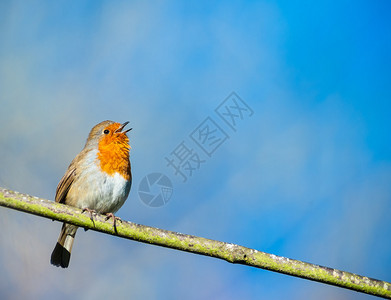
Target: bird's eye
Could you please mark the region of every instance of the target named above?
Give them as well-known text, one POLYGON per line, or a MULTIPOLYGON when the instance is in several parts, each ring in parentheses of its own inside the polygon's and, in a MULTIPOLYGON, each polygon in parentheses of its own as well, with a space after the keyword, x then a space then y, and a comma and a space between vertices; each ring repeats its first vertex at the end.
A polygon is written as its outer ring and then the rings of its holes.
POLYGON ((102 132, 105 134, 109 134, 111 132, 107 129, 106 129, 102 132))

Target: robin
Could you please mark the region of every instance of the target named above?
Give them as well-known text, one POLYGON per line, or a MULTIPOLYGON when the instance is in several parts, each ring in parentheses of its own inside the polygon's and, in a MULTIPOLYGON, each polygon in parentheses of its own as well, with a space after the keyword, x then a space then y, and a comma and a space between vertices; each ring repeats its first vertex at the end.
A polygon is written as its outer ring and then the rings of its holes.
MULTIPOLYGON (((60 181, 57 187, 55 201, 61 203, 80 208, 91 212, 95 212, 105 214, 114 218, 114 227, 115 225, 115 218, 113 214, 119 210, 128 196, 131 186, 131 167, 129 159, 129 140, 126 133, 132 129, 124 130, 129 121, 122 124, 111 121, 103 121, 92 128, 83 150, 76 156, 69 166, 65 174, 60 181)), ((59 238, 51 256, 51 264, 65 268, 69 266, 71 252, 76 232, 78 227, 74 225, 63 223, 59 238)))

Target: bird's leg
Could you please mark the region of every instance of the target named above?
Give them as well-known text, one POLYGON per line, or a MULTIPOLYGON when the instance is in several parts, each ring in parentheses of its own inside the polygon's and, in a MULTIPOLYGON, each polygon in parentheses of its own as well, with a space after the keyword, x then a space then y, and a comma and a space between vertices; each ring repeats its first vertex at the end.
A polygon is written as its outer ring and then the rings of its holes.
POLYGON ((116 223, 117 220, 121 222, 122 224, 122 222, 121 218, 117 217, 112 213, 106 213, 106 220, 110 219, 108 218, 113 218, 113 225, 115 233, 118 234, 117 230, 116 223))
MULTIPOLYGON (((83 207, 82 213, 86 212, 86 211, 90 213, 90 218, 93 223, 93 224, 95 228, 95 225, 93 215, 96 214, 96 211, 88 208, 88 207, 84 208, 83 207)), ((84 228, 85 231, 89 230, 85 228, 84 228)))

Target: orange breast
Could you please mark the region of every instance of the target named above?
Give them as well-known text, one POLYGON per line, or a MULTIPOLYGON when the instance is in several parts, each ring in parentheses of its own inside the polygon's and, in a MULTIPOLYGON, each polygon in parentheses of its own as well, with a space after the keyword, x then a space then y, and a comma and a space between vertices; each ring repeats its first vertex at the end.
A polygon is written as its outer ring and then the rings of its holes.
POLYGON ((121 134, 116 137, 108 137, 107 139, 103 139, 99 142, 98 151, 98 159, 100 162, 100 166, 101 170, 112 176, 116 173, 118 173, 123 176, 125 180, 130 180, 131 176, 131 168, 129 158, 129 151, 130 147, 128 143, 128 139, 125 134, 121 134))

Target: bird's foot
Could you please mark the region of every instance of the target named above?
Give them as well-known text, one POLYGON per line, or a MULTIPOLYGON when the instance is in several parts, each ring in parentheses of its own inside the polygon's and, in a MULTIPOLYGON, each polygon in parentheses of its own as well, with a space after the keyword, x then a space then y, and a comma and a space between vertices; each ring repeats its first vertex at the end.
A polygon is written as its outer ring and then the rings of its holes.
POLYGON ((117 217, 112 213, 106 213, 106 220, 110 219, 108 218, 113 218, 113 225, 115 233, 118 234, 116 225, 116 221, 118 221, 122 223, 122 219, 118 217, 117 217))
MULTIPOLYGON (((93 224, 95 228, 94 218, 94 214, 95 216, 97 212, 94 210, 90 209, 86 207, 87 208, 83 208, 82 213, 86 212, 86 211, 90 214, 90 218, 93 223, 93 224)), ((84 228, 85 231, 89 230, 85 228, 84 228)))

